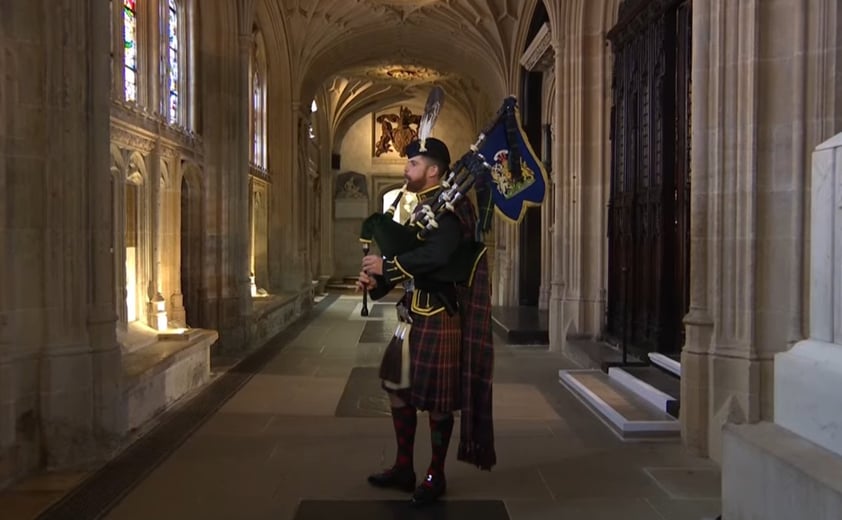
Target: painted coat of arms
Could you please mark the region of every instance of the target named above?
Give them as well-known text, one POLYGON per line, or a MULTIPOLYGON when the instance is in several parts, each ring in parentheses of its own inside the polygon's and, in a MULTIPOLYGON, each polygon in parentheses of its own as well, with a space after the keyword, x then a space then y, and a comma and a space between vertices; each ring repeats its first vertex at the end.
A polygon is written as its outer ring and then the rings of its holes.
POLYGON ((383 154, 396 150, 401 157, 405 157, 405 149, 408 144, 418 136, 417 130, 422 116, 412 114, 408 108, 401 106, 398 114, 383 114, 376 117, 376 122, 380 124, 381 130, 381 135, 375 144, 374 157, 379 157, 383 154))
POLYGON ((535 182, 535 174, 525 160, 521 159, 521 170, 522 174, 519 179, 513 176, 509 167, 508 155, 509 153, 507 149, 503 149, 497 151, 493 156, 493 161, 491 171, 492 178, 499 192, 504 198, 509 199, 518 194, 530 186, 535 182))

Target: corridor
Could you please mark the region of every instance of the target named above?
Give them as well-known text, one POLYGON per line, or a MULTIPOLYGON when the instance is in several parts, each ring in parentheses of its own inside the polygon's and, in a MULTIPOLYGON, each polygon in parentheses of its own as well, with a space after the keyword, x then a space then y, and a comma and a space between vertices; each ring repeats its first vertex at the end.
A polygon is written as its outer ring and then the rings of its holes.
MULTIPOLYGON (((491 472, 482 472, 455 459, 458 430, 454 434, 447 463, 448 491, 444 502, 418 512, 410 510, 403 492, 372 488, 365 481, 366 474, 392 463, 394 443, 386 400, 376 378, 376 366, 395 324, 391 302, 375 302, 368 318, 360 318, 361 296, 353 294, 329 294, 304 318, 260 350, 226 370, 224 360, 215 360, 214 379, 202 392, 163 415, 147 433, 106 466, 74 478, 44 477, 27 480, 0 496, 4 520, 39 517, 46 519, 243 519, 310 520, 318 518, 464 518, 475 515, 491 520, 553 519, 700 520, 719 515, 719 470, 713 462, 686 455, 679 441, 623 443, 558 382, 558 369, 574 367, 564 356, 535 347, 496 344, 494 403, 498 464, 491 472)), ((426 415, 419 417, 415 462, 417 472, 423 472, 429 459, 430 445, 426 415)))

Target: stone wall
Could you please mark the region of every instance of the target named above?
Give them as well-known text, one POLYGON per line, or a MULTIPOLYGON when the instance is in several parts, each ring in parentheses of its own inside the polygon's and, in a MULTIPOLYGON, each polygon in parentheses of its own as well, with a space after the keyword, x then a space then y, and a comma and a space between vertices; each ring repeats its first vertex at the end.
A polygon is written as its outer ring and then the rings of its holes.
POLYGON ((685 320, 688 338, 682 355, 682 417, 684 442, 694 450, 719 460, 721 427, 726 422, 754 422, 773 418, 773 357, 805 336, 806 198, 809 191, 809 150, 842 128, 842 99, 834 77, 840 57, 839 14, 837 1, 735 2, 720 0, 693 5, 692 181, 691 192, 691 309, 685 320))
POLYGON ((0 20, 1 71, 0 124, 0 194, 4 210, 0 212, 0 242, 7 253, 0 265, 0 433, 0 485, 39 466, 61 466, 95 459, 110 451, 123 426, 119 422, 120 353, 115 336, 114 292, 111 279, 108 128, 110 89, 108 4, 101 2, 60 1, 49 5, 18 0, 5 3, 0 20))

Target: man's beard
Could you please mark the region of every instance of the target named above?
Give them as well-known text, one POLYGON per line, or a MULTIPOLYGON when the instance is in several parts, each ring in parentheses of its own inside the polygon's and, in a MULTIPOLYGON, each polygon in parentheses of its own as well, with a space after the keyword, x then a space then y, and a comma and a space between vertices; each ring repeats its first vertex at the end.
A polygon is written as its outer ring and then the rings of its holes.
POLYGON ((417 193, 423 190, 425 186, 423 179, 417 180, 412 180, 405 178, 406 185, 406 189, 410 192, 417 193))

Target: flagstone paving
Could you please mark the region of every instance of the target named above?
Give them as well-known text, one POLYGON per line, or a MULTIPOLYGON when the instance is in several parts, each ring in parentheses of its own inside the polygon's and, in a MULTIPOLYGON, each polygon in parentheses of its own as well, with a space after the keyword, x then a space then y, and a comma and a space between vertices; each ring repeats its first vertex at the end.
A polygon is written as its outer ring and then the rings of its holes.
MULTIPOLYGON (((720 514, 719 469, 713 462, 688 455, 678 441, 622 442, 558 382, 558 369, 576 367, 566 357, 545 348, 505 345, 497 337, 494 396, 495 429, 498 464, 488 473, 455 460, 458 420, 447 462, 448 490, 445 502, 427 511, 411 512, 404 492, 372 488, 365 482, 367 473, 390 465, 395 451, 387 400, 379 389, 375 371, 385 345, 381 332, 395 329, 390 303, 369 303, 370 308, 384 306, 368 318, 359 318, 360 296, 344 295, 323 300, 313 315, 272 342, 255 359, 219 373, 209 389, 163 416, 159 426, 103 469, 34 478, 0 495, 3 518, 71 518, 148 519, 245 519, 308 520, 316 518, 462 518, 476 514, 488 519, 663 520, 699 520, 720 514)), ((420 416, 416 445, 416 472, 423 473, 431 453, 426 415, 420 416)))

